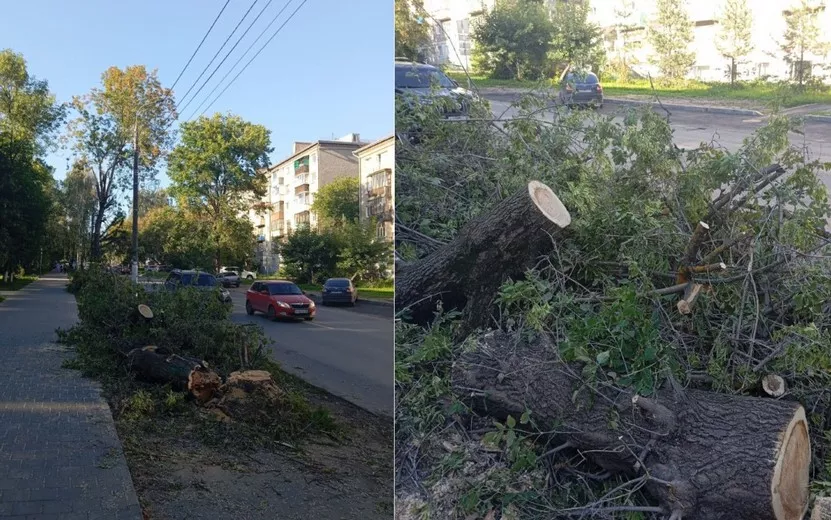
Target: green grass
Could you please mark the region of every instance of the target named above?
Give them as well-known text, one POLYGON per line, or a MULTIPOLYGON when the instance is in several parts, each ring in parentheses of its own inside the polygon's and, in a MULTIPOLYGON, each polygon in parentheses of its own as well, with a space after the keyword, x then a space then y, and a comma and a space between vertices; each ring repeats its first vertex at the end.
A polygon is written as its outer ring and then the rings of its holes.
POLYGON ((7 291, 16 291, 26 286, 39 278, 35 276, 26 275, 19 277, 15 277, 14 280, 11 284, 7 284, 3 276, 0 276, 0 290, 7 291))
POLYGON ((1 303, 6 299, 3 296, 0 296, 0 303, 1 303))
MULTIPOLYGON (((385 300, 392 300, 394 297, 394 286, 384 287, 365 287, 357 286, 359 298, 385 300)), ((298 284, 301 289, 308 291, 320 292, 322 289, 322 285, 310 284, 298 284)))
MULTIPOLYGON (((741 82, 732 87, 726 83, 708 83, 696 81, 689 81, 671 87, 655 83, 655 92, 660 96, 668 98, 694 98, 730 101, 752 101, 762 104, 768 104, 780 98, 783 107, 790 107, 812 103, 831 103, 831 90, 826 89, 822 91, 806 87, 800 91, 796 86, 783 86, 777 83, 757 82, 741 82)), ((610 97, 628 95, 652 95, 652 89, 648 80, 642 80, 625 82, 601 81, 604 88, 605 95, 610 97)), ((494 87, 531 88, 554 84, 550 81, 537 81, 499 80, 473 75, 471 77, 477 87, 484 88, 494 87)), ((463 86, 468 82, 464 73, 450 72, 449 76, 457 81, 463 86)))

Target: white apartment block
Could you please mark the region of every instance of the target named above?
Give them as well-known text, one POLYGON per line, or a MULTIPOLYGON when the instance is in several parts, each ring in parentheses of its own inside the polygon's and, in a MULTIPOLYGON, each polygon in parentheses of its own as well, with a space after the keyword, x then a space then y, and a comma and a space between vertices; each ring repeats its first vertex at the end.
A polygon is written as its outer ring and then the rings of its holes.
MULTIPOLYGON (((659 73, 649 60, 654 54, 648 38, 649 26, 655 15, 655 0, 589 0, 591 20, 602 28, 606 34, 606 49, 610 60, 625 47, 629 48, 627 61, 632 63, 634 70, 644 76, 648 73, 657 77, 659 73), (625 24, 626 30, 617 30, 625 24)), ((786 62, 780 47, 786 27, 785 13, 799 4, 799 0, 747 0, 753 19, 752 40, 755 49, 737 65, 738 78, 742 80, 763 79, 792 79, 792 66, 786 62)), ((425 0, 425 8, 431 15, 433 42, 431 53, 433 63, 469 67, 471 50, 474 44, 471 37, 473 26, 485 11, 493 8, 494 0, 425 0)), ((721 56, 716 47, 719 31, 718 16, 726 0, 686 0, 686 7, 694 27, 694 40, 691 46, 696 55, 696 61, 688 77, 707 81, 729 81, 729 60, 721 56)), ((812 0, 812 4, 819 9, 818 19, 822 34, 831 42, 831 10, 825 9, 826 0, 812 0)), ((825 56, 807 55, 804 63, 814 76, 824 76, 823 64, 828 63, 825 56)))
POLYGON ((395 158, 394 154, 395 136, 393 135, 369 144, 355 151, 354 154, 358 160, 360 181, 360 218, 362 222, 375 218, 377 227, 376 236, 381 239, 393 242, 394 232, 394 172, 395 158))
POLYGON ((361 141, 359 134, 353 133, 336 140, 320 140, 313 142, 294 142, 293 154, 271 167, 265 172, 268 177, 268 192, 262 202, 268 203, 271 209, 263 212, 249 210, 249 217, 254 225, 258 241, 257 256, 263 272, 270 273, 276 272, 279 267, 279 256, 273 253, 273 245, 301 226, 315 227, 317 223, 316 215, 310 209, 318 190, 338 178, 348 176, 359 177, 358 160, 352 153, 368 143, 361 141))

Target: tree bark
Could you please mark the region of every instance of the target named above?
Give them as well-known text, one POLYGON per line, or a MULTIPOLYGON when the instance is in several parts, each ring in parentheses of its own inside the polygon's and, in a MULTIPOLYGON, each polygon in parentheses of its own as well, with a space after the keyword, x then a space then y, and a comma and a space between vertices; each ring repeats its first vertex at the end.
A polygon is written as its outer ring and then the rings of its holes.
POLYGON ((500 202, 487 213, 472 221, 459 231, 455 239, 426 257, 404 267, 396 275, 396 309, 409 309, 413 322, 427 323, 440 299, 445 310, 464 309, 465 323, 474 328, 488 323, 493 300, 501 284, 510 277, 522 276, 562 229, 570 224, 571 218, 567 210, 549 187, 533 180, 524 188, 500 202))
POLYGON ((200 402, 205 402, 211 399, 221 383, 219 376, 208 368, 204 361, 198 359, 176 355, 165 349, 152 346, 132 349, 127 355, 128 367, 132 372, 145 381, 159 383, 169 383, 176 389, 180 391, 187 391, 200 402))
POLYGON ((810 520, 831 520, 831 498, 827 497, 818 497, 815 501, 810 520))
POLYGON ((453 365, 453 389, 477 411, 504 421, 510 415, 518 418, 528 409, 539 430, 561 432, 560 437, 609 472, 645 477, 647 492, 674 518, 707 520, 752 519, 799 520, 807 509, 811 453, 804 408, 795 402, 691 390, 660 390, 655 398, 645 398, 629 391, 600 385, 598 390, 589 390, 579 374, 582 367, 562 362, 555 347, 544 340, 521 345, 503 334, 491 333, 481 339, 479 348, 464 354, 453 365))

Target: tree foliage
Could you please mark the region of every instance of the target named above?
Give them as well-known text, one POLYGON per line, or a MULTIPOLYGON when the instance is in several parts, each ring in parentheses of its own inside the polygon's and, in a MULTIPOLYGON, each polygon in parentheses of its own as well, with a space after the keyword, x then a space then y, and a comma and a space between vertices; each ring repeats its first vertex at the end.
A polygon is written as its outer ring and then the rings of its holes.
POLYGON ((148 72, 142 64, 121 69, 112 66, 103 73, 100 87, 92 89, 88 95, 74 97, 72 104, 78 116, 70 124, 68 139, 72 141, 79 157, 85 161, 94 177, 97 206, 93 219, 91 247, 91 257, 96 260, 102 256, 101 239, 106 220, 118 211, 118 193, 132 185, 132 162, 135 133, 138 132, 140 177, 145 180, 152 179, 157 165, 172 142, 170 126, 176 117, 175 103, 170 90, 163 87, 157 77, 156 71, 148 72))
POLYGON ((395 0, 395 56, 407 58, 417 61, 425 61, 431 42, 430 25, 426 23, 420 13, 424 12, 423 0, 395 0))
POLYGON ((320 231, 304 226, 291 233, 279 247, 279 252, 283 258, 282 268, 287 275, 299 283, 310 283, 321 282, 336 273, 338 257, 338 242, 334 233, 328 230, 320 231))
POLYGON ((561 71, 567 67, 584 70, 588 69, 598 72, 605 63, 605 51, 603 46, 602 31, 598 25, 590 22, 588 18, 590 7, 587 1, 558 2, 553 9, 552 20, 554 29, 550 55, 561 71))
POLYGON ((654 48, 655 54, 653 61, 658 67, 662 75, 670 81, 683 79, 696 61, 695 51, 689 50, 694 38, 693 25, 686 8, 685 0, 656 0, 656 16, 650 27, 649 38, 654 48))
POLYGON ((806 66, 805 62, 813 60, 807 58, 811 55, 819 55, 824 57, 828 52, 829 44, 824 40, 818 17, 819 10, 808 0, 799 0, 798 6, 787 12, 785 16, 786 28, 780 46, 783 52, 785 61, 792 67, 792 78, 796 80, 799 86, 803 86, 812 73, 811 67, 806 66))
POLYGON ((473 50, 474 67, 479 72, 495 78, 529 80, 540 79, 550 72, 548 58, 555 32, 547 9, 541 2, 533 0, 497 0, 493 9, 485 13, 481 21, 473 29, 472 38, 475 43, 473 50))
POLYGON ((752 35, 753 18, 747 0, 726 0, 719 18, 720 30, 716 46, 722 56, 730 60, 730 74, 731 86, 735 83, 737 72, 736 65, 753 50, 752 35))
POLYGON ((360 188, 360 178, 350 176, 348 177, 340 177, 321 187, 316 195, 311 209, 315 212, 318 220, 318 225, 325 228, 330 227, 339 228, 351 223, 357 222, 359 218, 360 188))
POLYGON ((42 156, 50 146, 64 115, 63 106, 57 103, 46 82, 30 76, 23 55, 4 49, 0 54, 0 273, 7 275, 21 268, 30 268, 40 262, 42 249, 49 246, 47 232, 55 201, 54 185, 51 168, 43 161, 42 156))
POLYGON ((211 227, 205 238, 214 246, 214 266, 217 270, 222 264, 222 250, 228 248, 229 237, 236 237, 237 227, 236 217, 250 208, 250 200, 264 197, 267 187, 267 178, 263 170, 269 164, 268 155, 272 150, 270 146, 270 133, 265 127, 245 121, 240 116, 216 114, 210 118, 204 117, 182 125, 181 141, 169 156, 168 172, 172 182, 170 193, 179 200, 179 204, 200 215, 211 227))

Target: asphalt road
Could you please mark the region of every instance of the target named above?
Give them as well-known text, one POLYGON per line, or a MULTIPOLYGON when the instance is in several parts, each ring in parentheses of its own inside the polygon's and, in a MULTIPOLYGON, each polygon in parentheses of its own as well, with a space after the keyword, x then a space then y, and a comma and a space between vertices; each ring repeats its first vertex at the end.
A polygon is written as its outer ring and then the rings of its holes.
POLYGON ((393 371, 394 367, 394 328, 392 308, 358 304, 356 308, 324 306, 318 305, 316 320, 309 322, 272 322, 259 313, 249 317, 245 311, 245 287, 230 289, 234 307, 232 319, 238 322, 253 322, 261 325, 269 337, 274 340, 272 355, 288 371, 309 382, 372 412, 392 417, 394 397, 393 371))
MULTIPOLYGON (((740 147, 743 139, 765 124, 764 116, 731 115, 671 110, 670 122, 675 132, 675 144, 682 148, 695 148, 703 142, 715 141, 728 150, 735 151, 740 147)), ((827 123, 807 121, 804 125, 804 135, 791 133, 791 144, 804 146, 812 159, 831 161, 831 124, 827 123)), ((517 99, 517 95, 505 94, 489 94, 485 96, 490 102, 493 114, 508 118, 515 116, 518 112, 510 106, 517 99)), ((600 113, 616 115, 627 108, 621 105, 606 103, 600 113)), ((826 174, 824 179, 827 186, 831 189, 831 175, 826 174)), ((553 119, 552 113, 545 113, 541 117, 549 120, 553 119)))

